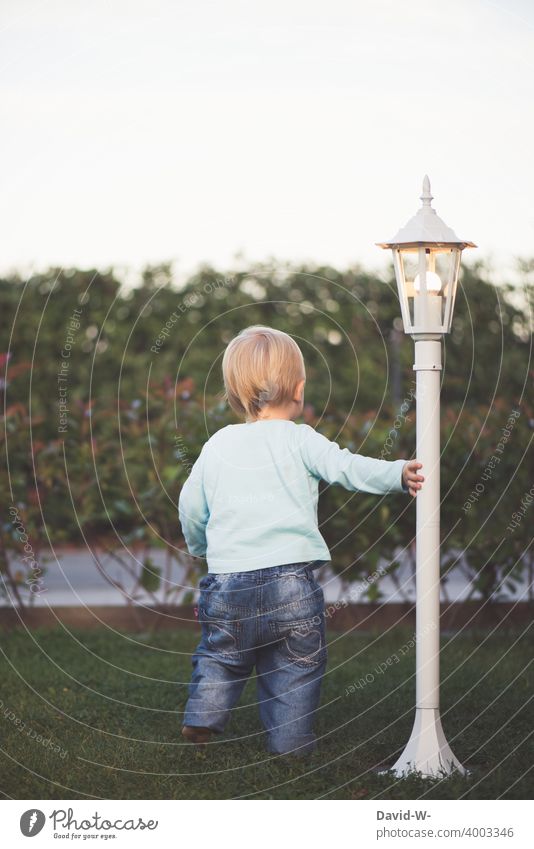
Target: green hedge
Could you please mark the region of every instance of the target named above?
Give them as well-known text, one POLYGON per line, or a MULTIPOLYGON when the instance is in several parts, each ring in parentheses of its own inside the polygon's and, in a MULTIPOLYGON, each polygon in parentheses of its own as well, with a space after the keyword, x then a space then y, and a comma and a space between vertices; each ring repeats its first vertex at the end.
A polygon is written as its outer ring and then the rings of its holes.
MULTIPOLYGON (((2 435, 7 461, 2 470, 2 490, 5 494, 0 564, 11 593, 28 594, 28 577, 46 546, 65 541, 91 545, 95 550, 120 548, 121 542, 165 546, 171 558, 183 550, 176 508, 180 488, 208 435, 236 419, 221 401, 221 359, 226 343, 244 326, 261 322, 292 333, 301 345, 307 365, 305 420, 351 450, 388 459, 415 456, 415 408, 412 340, 402 333, 394 279, 381 280, 359 269, 341 272, 331 268, 292 268, 272 265, 226 275, 206 267, 179 288, 173 283, 171 267, 146 268, 141 285, 127 289, 113 272, 52 269, 27 281, 14 277, 0 281, 0 307, 5 317, 1 353, 6 382, 2 435)), ((444 572, 457 567, 456 552, 464 551, 475 587, 485 598, 496 599, 505 578, 511 584, 533 567, 529 548, 533 425, 531 342, 532 287, 492 286, 482 265, 464 269, 451 332, 445 343, 442 394, 442 547, 444 572)), ((401 549, 414 557, 415 503, 401 495, 384 499, 330 487, 321 498, 320 521, 333 555, 333 565, 346 582, 368 575, 384 555, 394 572, 401 549)), ((138 577, 143 587, 156 590, 159 575, 148 565, 138 577)), ((379 581, 368 587, 371 598, 379 594, 379 581)), ((192 581, 199 565, 191 561, 192 581)))

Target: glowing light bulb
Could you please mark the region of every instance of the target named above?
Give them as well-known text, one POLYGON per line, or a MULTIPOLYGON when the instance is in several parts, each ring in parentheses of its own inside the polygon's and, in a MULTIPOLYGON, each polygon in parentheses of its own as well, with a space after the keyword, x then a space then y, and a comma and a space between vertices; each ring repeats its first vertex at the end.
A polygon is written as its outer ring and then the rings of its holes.
MULTIPOLYGON (((430 271, 426 271, 426 287, 429 292, 440 292, 442 287, 442 282, 439 276, 434 272, 430 271)), ((418 293, 421 289, 421 285, 420 276, 421 275, 417 274, 414 280, 414 288, 418 293)))

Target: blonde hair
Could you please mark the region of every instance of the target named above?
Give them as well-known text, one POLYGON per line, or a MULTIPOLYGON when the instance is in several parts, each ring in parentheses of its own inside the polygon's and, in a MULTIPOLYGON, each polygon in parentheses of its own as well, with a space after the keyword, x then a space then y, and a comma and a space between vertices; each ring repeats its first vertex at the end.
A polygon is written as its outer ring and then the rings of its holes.
POLYGON ((305 379, 305 367, 302 354, 296 342, 287 333, 268 327, 257 325, 245 328, 228 344, 223 357, 222 367, 225 390, 224 398, 238 415, 250 419, 257 419, 260 412, 266 405, 280 406, 289 403, 293 400, 295 389, 300 380, 305 379))

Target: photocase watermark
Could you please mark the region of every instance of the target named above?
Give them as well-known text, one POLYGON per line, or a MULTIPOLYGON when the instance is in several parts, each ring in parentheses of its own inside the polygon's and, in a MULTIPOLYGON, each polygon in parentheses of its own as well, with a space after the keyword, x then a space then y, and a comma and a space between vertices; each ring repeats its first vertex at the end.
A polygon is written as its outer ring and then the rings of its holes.
MULTIPOLYGON (((350 695, 358 690, 362 690, 367 686, 375 681, 377 676, 384 674, 389 668, 396 664, 416 645, 417 637, 415 633, 410 640, 401 647, 398 651, 393 653, 375 667, 372 671, 367 673, 356 682, 349 685, 345 690, 345 695, 350 695)), ((436 623, 430 623, 421 633, 421 637, 427 633, 436 629, 436 623)))
POLYGON ((379 459, 384 459, 391 454, 391 451, 397 438, 397 433, 403 425, 405 421, 410 421, 410 417, 406 415, 415 397, 415 381, 412 381, 413 386, 408 393, 408 397, 404 399, 401 405, 400 410, 395 419, 392 427, 389 432, 386 440, 379 455, 379 459))
POLYGON ((173 311, 155 339, 153 344, 150 350, 158 355, 165 342, 169 337, 172 329, 176 324, 180 317, 189 309, 194 306, 206 296, 232 283, 234 279, 233 277, 225 277, 221 278, 216 278, 214 282, 205 283, 202 288, 188 293, 175 311, 173 311))
POLYGON ((23 523, 20 517, 18 508, 12 505, 9 509, 13 526, 17 533, 19 541, 24 544, 24 550, 25 554, 21 559, 30 569, 29 575, 25 582, 29 587, 30 591, 36 595, 46 592, 47 588, 43 586, 43 571, 39 566, 34 555, 34 551, 23 523))
POLYGON ((68 406, 68 382, 70 367, 70 359, 73 347, 75 343, 77 332, 81 325, 80 318, 82 314, 82 309, 75 308, 67 323, 66 333, 61 353, 61 363, 57 376, 59 415, 59 422, 58 433, 67 433, 68 413, 70 412, 68 406))
POLYGON ((464 515, 470 510, 473 504, 477 502, 482 494, 485 490, 485 481, 487 481, 492 477, 494 469, 501 460, 502 453, 511 435, 514 426, 521 413, 517 410, 513 410, 508 419, 504 428, 501 428, 502 437, 495 449, 495 453, 491 457, 487 463, 480 480, 472 491, 462 508, 464 515))
POLYGON ((19 733, 24 734, 29 738, 58 754, 60 758, 64 759, 69 752, 53 742, 51 738, 47 738, 28 726, 15 712, 5 705, 2 699, 0 699, 0 714, 6 719, 15 725, 19 733))
POLYGON ((46 817, 42 811, 38 809, 29 809, 22 814, 20 820, 20 829, 23 835, 27 837, 34 836, 40 832, 44 826, 46 821, 46 817))
POLYGON ((513 533, 519 526, 527 511, 534 499, 534 484, 523 496, 521 500, 521 507, 512 514, 512 521, 507 526, 507 530, 513 533))
MULTIPOLYGON (((237 505, 270 503, 275 501, 276 497, 273 493, 264 491, 259 492, 245 493, 231 493, 223 497, 220 501, 237 505)), ((185 441, 181 435, 174 435, 175 455, 190 475, 193 465, 188 456, 188 450, 185 441)))
POLYGON ((85 838, 99 836, 94 834, 76 834, 77 831, 86 832, 96 831, 105 833, 100 834, 100 838, 108 839, 117 835, 109 832, 120 831, 155 830, 160 822, 151 819, 146 821, 141 816, 127 819, 109 819, 96 812, 87 817, 75 819, 73 807, 68 809, 56 809, 48 816, 52 822, 54 833, 61 829, 66 830, 65 834, 54 834, 55 837, 85 838))
POLYGON ((369 575, 349 590, 348 595, 328 605, 325 609, 325 618, 329 618, 335 614, 341 607, 345 608, 350 604, 356 602, 365 591, 380 578, 386 575, 388 571, 388 565, 376 570, 369 575))
POLYGON ((115 839, 120 836, 120 832, 154 830, 158 829, 159 821, 151 819, 145 821, 141 816, 128 818, 109 819, 96 811, 88 817, 76 819, 73 808, 63 809, 55 809, 47 817, 41 809, 31 808, 23 813, 20 819, 20 830, 25 837, 34 837, 45 827, 48 818, 52 827, 54 838, 62 839, 79 840, 84 843, 88 840, 108 840, 115 839))
POLYGON ((184 440, 181 435, 174 435, 174 443, 176 450, 175 455, 179 459, 181 464, 186 468, 189 474, 194 464, 188 459, 188 451, 184 440))

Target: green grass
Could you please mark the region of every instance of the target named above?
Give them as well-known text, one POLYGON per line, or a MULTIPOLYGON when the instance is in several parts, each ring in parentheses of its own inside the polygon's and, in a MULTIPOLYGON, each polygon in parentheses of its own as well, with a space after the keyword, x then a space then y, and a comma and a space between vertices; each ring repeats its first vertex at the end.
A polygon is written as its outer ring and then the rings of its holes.
POLYGON ((470 777, 428 781, 416 776, 401 780, 376 773, 380 764, 392 764, 408 739, 413 721, 415 648, 381 675, 372 672, 410 640, 411 633, 398 629, 382 637, 331 634, 329 664, 315 730, 321 738, 317 752, 305 761, 270 756, 263 748, 262 732, 254 702, 254 681, 250 681, 226 734, 201 751, 180 742, 181 713, 186 700, 191 654, 198 636, 191 630, 144 635, 75 631, 57 631, 18 632, 2 638, 0 699, 0 732, 2 739, 2 795, 14 799, 95 798, 157 798, 180 799, 220 798, 303 799, 531 798, 534 780, 532 722, 532 647, 530 635, 469 633, 442 637, 441 696, 443 727, 456 756, 472 771, 470 777), (348 696, 346 688, 370 672, 375 680, 348 696), (38 733, 66 751, 65 757, 31 738, 38 733), (16 726, 14 716, 26 724, 16 726))

